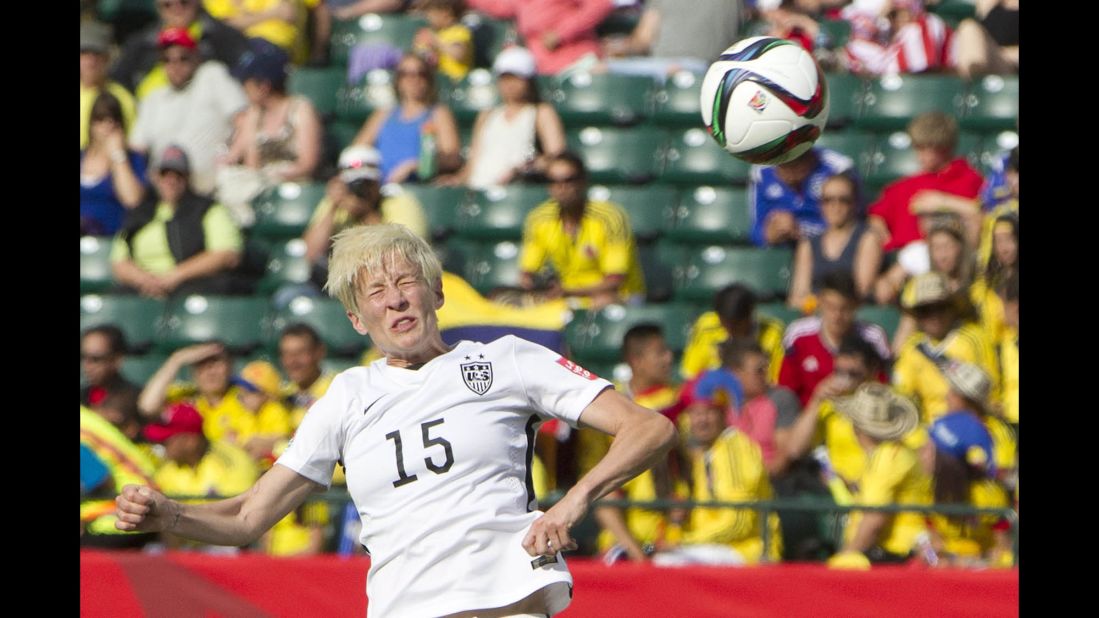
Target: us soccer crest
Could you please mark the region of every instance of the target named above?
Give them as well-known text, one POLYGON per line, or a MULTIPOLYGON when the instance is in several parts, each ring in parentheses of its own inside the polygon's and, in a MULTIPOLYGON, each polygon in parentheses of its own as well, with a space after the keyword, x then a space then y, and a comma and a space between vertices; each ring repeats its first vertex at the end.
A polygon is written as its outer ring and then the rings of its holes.
POLYGON ((463 381, 470 390, 479 395, 484 395, 491 387, 493 380, 493 372, 491 362, 480 361, 478 362, 464 363, 460 365, 463 381))

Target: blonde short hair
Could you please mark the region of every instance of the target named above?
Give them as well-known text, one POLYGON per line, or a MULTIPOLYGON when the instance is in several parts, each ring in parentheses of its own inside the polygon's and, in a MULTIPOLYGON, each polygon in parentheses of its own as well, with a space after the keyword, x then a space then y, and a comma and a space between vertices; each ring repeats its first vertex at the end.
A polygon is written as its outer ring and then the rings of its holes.
POLYGON ((430 245, 400 223, 357 226, 344 230, 333 237, 332 251, 329 266, 329 273, 325 288, 328 294, 342 303, 346 310, 359 315, 356 294, 359 273, 364 272, 380 272, 392 258, 400 258, 419 267, 420 274, 428 284, 436 288, 441 286, 442 266, 430 245))
POLYGON ((930 147, 948 150, 953 153, 957 146, 958 138, 958 123, 952 115, 939 111, 933 111, 916 116, 909 124, 907 130, 914 147, 930 147))

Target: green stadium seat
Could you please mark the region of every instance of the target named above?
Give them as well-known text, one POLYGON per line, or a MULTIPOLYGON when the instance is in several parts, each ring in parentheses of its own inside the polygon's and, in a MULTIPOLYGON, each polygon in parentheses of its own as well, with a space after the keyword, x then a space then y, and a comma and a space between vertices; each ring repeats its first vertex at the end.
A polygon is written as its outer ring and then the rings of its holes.
POLYGON ((268 334, 268 349, 276 350, 279 333, 286 327, 296 323, 307 324, 316 330, 322 342, 326 345, 328 354, 332 356, 357 358, 371 344, 368 336, 358 334, 352 326, 341 303, 335 299, 325 297, 301 295, 290 300, 284 308, 277 310, 272 317, 268 334))
POLYGON ((785 298, 791 277, 792 265, 792 251, 785 248, 744 248, 713 245, 706 247, 690 247, 687 251, 687 258, 681 276, 677 277, 674 298, 681 301, 701 303, 711 302, 715 292, 726 285, 739 282, 751 287, 762 301, 785 298))
POLYGON ((440 99, 447 104, 455 116, 458 123, 463 126, 472 126, 478 114, 482 111, 496 106, 500 100, 495 81, 490 71, 486 69, 473 69, 464 79, 447 90, 445 99, 440 99))
POLYGON ((131 355, 127 355, 123 360, 121 371, 122 375, 129 381, 139 386, 143 386, 155 374, 168 358, 168 354, 161 354, 151 353, 139 356, 131 355))
POLYGON ((851 23, 843 19, 822 19, 818 21, 821 34, 824 39, 822 47, 829 49, 836 50, 842 48, 849 41, 851 30, 851 23))
POLYGON ((474 254, 478 247, 477 241, 469 240, 454 236, 450 236, 445 242, 435 243, 434 249, 445 271, 450 272, 464 278, 466 270, 466 264, 473 260, 474 254))
POLYGON ((624 335, 631 328, 642 323, 654 323, 662 327, 667 345, 677 354, 686 347, 690 327, 700 312, 694 305, 681 303, 666 303, 640 306, 610 305, 597 311, 577 310, 565 329, 565 338, 571 354, 580 362, 595 361, 611 364, 622 360, 621 348, 624 335))
POLYGON ((672 299, 674 291, 674 282, 681 275, 686 252, 685 248, 681 245, 663 240, 659 240, 654 243, 639 245, 639 256, 646 286, 646 301, 650 303, 662 303, 672 299))
POLYGON ((300 237, 307 227, 316 207, 325 196, 326 184, 317 182, 284 182, 279 185, 266 190, 256 197, 252 203, 256 218, 252 231, 254 236, 266 239, 281 240, 300 237))
POLYGON ((159 352, 169 352, 188 345, 214 340, 221 340, 233 353, 248 354, 263 342, 263 326, 268 310, 268 300, 263 298, 191 295, 169 301, 165 311, 164 319, 157 331, 155 346, 159 352))
POLYGON ((466 262, 463 276, 481 295, 488 296, 498 288, 513 288, 518 286, 520 273, 519 264, 520 243, 507 240, 497 242, 479 243, 472 247, 470 258, 466 262))
POLYGON ((719 185, 734 184, 743 185, 748 183, 751 164, 731 155, 717 144, 704 129, 694 127, 672 134, 666 157, 666 166, 659 180, 666 182, 689 185, 708 184, 719 185))
POLYGON ((782 301, 776 301, 778 302, 764 303, 756 306, 756 314, 772 318, 781 321, 783 324, 788 325, 795 320, 805 316, 800 310, 791 308, 782 301))
POLYGON ((157 324, 164 312, 165 303, 160 300, 130 295, 89 294, 81 296, 80 303, 81 312, 80 321, 81 332, 96 326, 112 324, 120 328, 125 335, 130 353, 143 353, 151 347, 155 338, 157 324))
POLYGON ((107 291, 113 285, 113 274, 110 259, 110 254, 112 243, 112 237, 83 236, 80 240, 80 290, 81 294, 107 291))
POLYGON ((655 91, 655 82, 648 77, 635 75, 576 73, 564 79, 552 79, 548 101, 552 102, 566 127, 580 127, 588 125, 627 125, 636 124, 652 114, 653 99, 655 91))
POLYGON ((853 124, 858 128, 881 132, 887 131, 904 130, 911 119, 925 112, 940 111, 960 117, 965 96, 965 83, 958 77, 947 75, 920 75, 886 76, 870 82, 859 115, 853 124))
POLYGON ((752 224, 750 216, 747 190, 741 187, 713 187, 707 185, 684 191, 675 216, 674 225, 665 232, 665 238, 681 243, 726 244, 749 243, 752 224))
POLYGON ((957 24, 962 20, 968 18, 974 18, 976 14, 976 4, 974 0, 941 0, 940 2, 932 3, 928 3, 928 10, 942 17, 952 28, 956 28, 957 24))
POLYGON ((684 70, 671 75, 662 87, 654 94, 654 108, 652 122, 660 126, 669 127, 697 127, 701 123, 700 100, 700 92, 703 75, 684 70))
POLYGON ((335 113, 337 106, 337 93, 346 83, 347 76, 346 69, 341 66, 320 68, 308 67, 299 67, 292 70, 289 74, 287 82, 287 91, 291 94, 297 94, 307 97, 311 101, 317 112, 323 119, 335 113))
POLYGON ((334 164, 337 160, 340 153, 343 149, 349 146, 361 128, 363 123, 359 122, 335 120, 326 124, 325 129, 325 134, 326 148, 329 149, 334 164))
POLYGON ((876 143, 876 134, 851 130, 846 131, 827 129, 816 142, 816 146, 833 150, 850 157, 855 162, 856 170, 864 178, 869 171, 874 158, 876 143))
POLYGON ((989 75, 972 83, 965 98, 965 113, 961 118, 959 124, 962 129, 986 133, 996 131, 1016 130, 1018 126, 1019 104, 1019 79, 1017 75, 1004 76, 989 75))
POLYGON ((635 239, 639 243, 645 243, 654 240, 671 227, 676 206, 679 200, 679 192, 675 187, 659 184, 652 184, 643 186, 623 185, 592 185, 588 191, 589 199, 613 202, 620 206, 627 212, 635 239))
POLYGON ((472 192, 468 200, 460 206, 454 227, 456 234, 464 238, 482 240, 520 240, 525 219, 528 213, 548 198, 548 192, 545 185, 529 185, 513 184, 504 187, 472 192))
POLYGON ((424 18, 402 13, 389 13, 385 14, 369 13, 355 20, 343 21, 334 20, 330 41, 330 58, 333 64, 347 65, 350 52, 358 44, 386 44, 406 52, 411 50, 415 34, 421 28, 428 25, 424 18))
POLYGON ((490 67, 498 54, 510 42, 517 42, 519 37, 513 21, 496 19, 475 11, 467 11, 460 21, 470 29, 472 34, 474 51, 474 66, 479 67, 490 67))
POLYGON ((312 266, 306 257, 306 246, 304 240, 296 237, 285 242, 276 244, 271 251, 266 266, 266 271, 258 285, 259 293, 270 294, 282 286, 305 284, 309 282, 312 270, 312 266))
POLYGON ((867 82, 859 76, 847 73, 825 73, 829 89, 829 115, 824 135, 828 135, 830 129, 848 126, 859 115, 867 87, 867 82))
MULTIPOLYGON (((870 166, 863 177, 869 185, 883 185, 903 177, 918 173, 920 168, 915 151, 911 146, 911 139, 905 131, 898 131, 879 137, 870 166)), ((981 139, 979 135, 964 132, 959 135, 957 153, 970 159, 971 165, 978 166, 981 149, 981 139)))
POLYGON ((981 141, 979 146, 973 154, 980 163, 979 171, 991 172, 1006 153, 1010 152, 1019 142, 1019 136, 1014 130, 990 134, 986 134, 981 141))
POLYGON ((604 37, 612 35, 619 35, 626 36, 633 32, 641 18, 642 11, 640 6, 625 6, 620 8, 616 8, 596 27, 596 31, 599 37, 604 37))
POLYGON ((428 184, 406 183, 400 186, 402 190, 413 195, 422 207, 429 227, 430 240, 439 241, 443 240, 454 232, 461 207, 467 201, 468 191, 463 187, 452 187, 436 186, 428 184))
POLYGON ((901 316, 901 312, 897 307, 890 305, 864 305, 857 310, 856 317, 858 320, 878 324, 884 329, 891 340, 897 329, 901 316))
POLYGON ((568 146, 582 157, 588 170, 590 181, 594 183, 646 183, 660 176, 663 169, 667 136, 659 130, 644 126, 625 129, 592 127, 568 131, 567 139, 568 146))
POLYGON ((361 125, 377 109, 390 107, 396 104, 397 99, 394 76, 391 72, 383 69, 370 70, 360 84, 343 84, 335 94, 335 115, 341 121, 353 122, 361 125))
POLYGON ((326 356, 321 362, 321 366, 322 372, 337 374, 348 369, 355 367, 360 366, 360 359, 354 358, 344 358, 330 357, 326 356))

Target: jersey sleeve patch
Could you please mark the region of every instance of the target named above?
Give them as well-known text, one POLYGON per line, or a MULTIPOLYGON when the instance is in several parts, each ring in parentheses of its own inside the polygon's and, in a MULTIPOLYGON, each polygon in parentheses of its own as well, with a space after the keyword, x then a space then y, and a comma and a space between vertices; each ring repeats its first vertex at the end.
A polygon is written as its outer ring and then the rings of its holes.
POLYGON ((562 356, 561 355, 556 362, 571 372, 577 375, 592 381, 599 379, 599 376, 590 371, 585 369, 574 362, 562 356))

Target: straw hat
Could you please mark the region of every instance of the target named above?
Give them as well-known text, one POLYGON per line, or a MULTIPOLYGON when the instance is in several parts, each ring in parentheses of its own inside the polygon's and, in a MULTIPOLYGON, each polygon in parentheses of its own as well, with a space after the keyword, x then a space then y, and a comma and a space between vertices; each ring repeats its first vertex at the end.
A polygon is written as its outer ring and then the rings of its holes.
POLYGON ((918 307, 949 301, 953 299, 954 294, 950 289, 948 280, 943 274, 936 272, 928 272, 911 278, 902 293, 900 300, 903 309, 912 310, 918 307))
POLYGON ((991 389, 991 380, 986 372, 975 364, 958 361, 951 361, 945 367, 943 371, 945 378, 952 389, 966 398, 982 406, 986 406, 991 389))
POLYGON ((852 395, 835 399, 835 407, 850 419, 857 429, 878 440, 895 440, 901 438, 917 426, 919 417, 918 411, 911 401, 893 391, 889 386, 880 383, 872 382, 861 385, 852 395))

